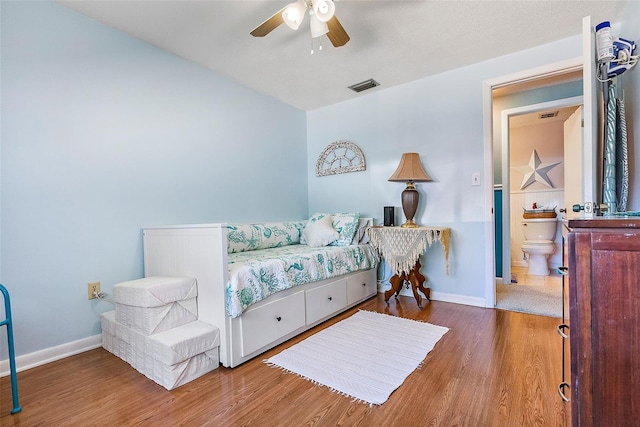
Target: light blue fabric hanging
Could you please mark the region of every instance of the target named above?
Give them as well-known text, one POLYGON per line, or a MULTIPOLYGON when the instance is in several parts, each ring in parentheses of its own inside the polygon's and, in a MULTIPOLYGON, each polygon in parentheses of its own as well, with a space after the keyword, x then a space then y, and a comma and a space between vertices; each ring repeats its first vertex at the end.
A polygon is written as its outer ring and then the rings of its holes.
POLYGON ((608 82, 608 99, 605 106, 606 110, 605 136, 604 153, 603 190, 603 202, 608 205, 608 214, 617 212, 616 172, 616 105, 615 86, 612 82, 608 82))
POLYGON ((617 98, 617 117, 616 140, 616 158, 617 162, 616 171, 617 207, 617 212, 625 212, 627 208, 628 195, 629 191, 629 177, 628 154, 628 146, 625 109, 623 100, 617 98))

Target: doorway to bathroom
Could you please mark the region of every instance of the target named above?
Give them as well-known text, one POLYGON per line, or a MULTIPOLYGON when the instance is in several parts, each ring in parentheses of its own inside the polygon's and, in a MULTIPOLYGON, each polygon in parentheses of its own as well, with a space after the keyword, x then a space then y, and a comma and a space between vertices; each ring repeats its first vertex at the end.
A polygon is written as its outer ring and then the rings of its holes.
MULTIPOLYGON (((502 277, 496 282, 496 307, 556 317, 561 317, 561 279, 556 270, 562 263, 562 237, 559 220, 571 209, 572 204, 580 202, 582 195, 582 95, 501 110, 501 144, 502 160, 501 187, 495 193, 501 195, 502 241, 502 277), (526 231, 540 224, 532 224, 530 217, 537 214, 552 218, 538 219, 534 221, 547 221, 553 229, 546 242, 528 240, 526 231)), ((565 84, 564 91, 576 90, 565 84)))
MULTIPOLYGON (((582 195, 582 95, 501 110, 501 135, 502 157, 501 161, 502 209, 502 284, 517 283, 517 275, 512 274, 511 267, 528 267, 529 254, 522 250, 524 238, 523 212, 541 209, 555 212, 560 219, 567 210, 571 213, 571 205, 580 202, 582 195)), ((552 270, 562 265, 561 252, 561 235, 557 232, 554 240, 555 250, 548 257, 548 263, 552 270)))

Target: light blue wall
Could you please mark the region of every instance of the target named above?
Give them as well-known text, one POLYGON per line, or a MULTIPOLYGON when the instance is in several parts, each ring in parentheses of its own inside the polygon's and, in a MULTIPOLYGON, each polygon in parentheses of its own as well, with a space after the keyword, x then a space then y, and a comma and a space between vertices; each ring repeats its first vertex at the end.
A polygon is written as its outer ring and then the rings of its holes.
MULTIPOLYGON (((633 69, 628 71, 619 78, 621 85, 624 90, 629 140, 630 172, 630 185, 629 198, 627 210, 640 210, 640 171, 638 167, 640 164, 640 65, 636 65, 633 69)), ((625 18, 621 24, 620 36, 627 39, 634 40, 637 45, 635 54, 640 56, 640 2, 637 1, 628 3, 625 18)))
POLYGON ((492 271, 485 271, 485 241, 492 236, 485 236, 485 220, 490 217, 491 206, 485 205, 483 186, 471 186, 471 173, 480 172, 482 184, 493 185, 493 176, 483 177, 483 110, 482 85, 485 80, 568 59, 567 52, 573 57, 581 51, 581 36, 567 39, 395 87, 384 89, 384 80, 379 90, 353 100, 309 112, 308 121, 309 212, 357 210, 381 221, 384 205, 394 205, 400 210, 400 196, 405 184, 386 181, 394 171, 403 152, 414 151, 420 153, 424 168, 435 181, 416 184, 421 197, 416 219, 419 224, 451 226, 453 233, 450 276, 445 276, 440 248, 434 246, 428 251, 423 270, 429 278, 432 289, 437 292, 484 299, 485 277, 494 275, 492 271), (363 149, 367 164, 367 171, 324 177, 315 177, 315 161, 326 145, 338 139, 349 140, 363 149))
MULTIPOLYGON (((147 225, 235 221, 299 219, 307 217, 306 113, 252 91, 182 59, 51 2, 1 2, 2 13, 1 254, 1 280, 11 292, 17 355, 24 354, 99 334, 99 313, 113 308, 106 302, 87 301, 87 282, 101 281, 103 289, 110 293, 113 284, 143 276, 141 228, 147 225)), ((0 359, 6 358, 5 344, 1 345, 0 359)))

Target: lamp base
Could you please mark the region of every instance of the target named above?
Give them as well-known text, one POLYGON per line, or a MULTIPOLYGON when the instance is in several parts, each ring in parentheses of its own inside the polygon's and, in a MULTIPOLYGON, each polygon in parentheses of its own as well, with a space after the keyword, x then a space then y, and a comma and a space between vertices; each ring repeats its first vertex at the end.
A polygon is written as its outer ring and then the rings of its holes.
POLYGON ((403 228, 415 228, 419 227, 419 225, 415 223, 411 218, 410 220, 408 220, 403 224, 400 226, 403 228))
POLYGON ((419 201, 419 194, 414 185, 413 181, 408 181, 405 189, 402 193, 401 197, 403 210, 405 215, 406 221, 402 226, 404 228, 414 228, 419 226, 413 220, 415 215, 419 201))

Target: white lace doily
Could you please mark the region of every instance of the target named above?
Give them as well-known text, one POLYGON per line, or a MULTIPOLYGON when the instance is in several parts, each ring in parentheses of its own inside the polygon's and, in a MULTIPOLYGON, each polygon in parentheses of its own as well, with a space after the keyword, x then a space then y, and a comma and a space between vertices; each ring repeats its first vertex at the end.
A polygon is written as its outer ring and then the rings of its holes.
POLYGON ((386 259, 393 269, 399 274, 404 273, 409 274, 422 253, 435 242, 440 242, 444 248, 447 275, 449 272, 449 264, 448 260, 450 236, 450 228, 446 227, 421 227, 413 228, 391 227, 374 227, 369 230, 370 240, 382 257, 386 259))

